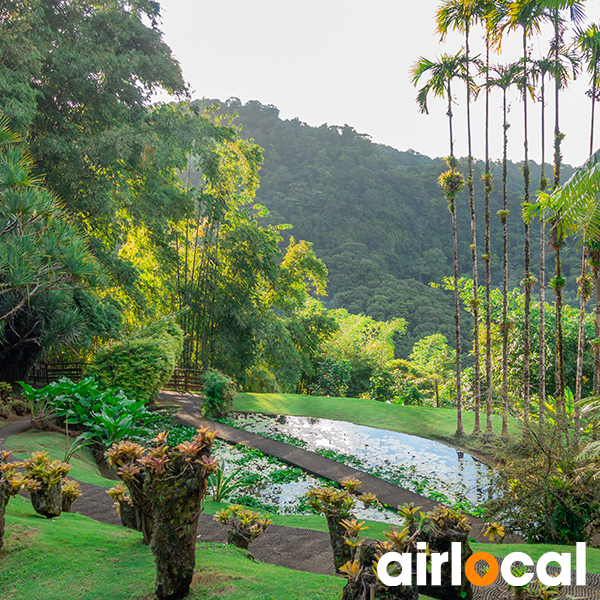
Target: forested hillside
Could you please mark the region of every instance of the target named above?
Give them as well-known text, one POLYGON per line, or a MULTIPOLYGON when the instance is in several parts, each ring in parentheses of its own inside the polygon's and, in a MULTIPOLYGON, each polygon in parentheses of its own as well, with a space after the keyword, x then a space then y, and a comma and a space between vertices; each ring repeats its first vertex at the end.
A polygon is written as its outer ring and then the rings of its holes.
MULTIPOLYGON (((441 331, 450 341, 453 337, 452 297, 450 293, 429 287, 452 273, 452 239, 450 215, 437 180, 445 166, 441 158, 433 159, 410 150, 405 152, 371 142, 368 135, 358 133, 350 126, 310 126, 298 119, 282 120, 276 107, 251 101, 244 105, 236 97, 225 101, 205 100, 203 105, 219 104, 221 113, 236 114, 242 137, 254 139, 265 151, 257 197, 271 212, 267 220, 273 224, 290 223, 294 227, 286 234, 313 242, 317 256, 324 260, 329 270, 328 296, 325 303, 330 308, 343 307, 354 313, 363 313, 380 320, 402 317, 408 321, 408 331, 398 343, 399 354, 404 358, 418 339, 441 331)), ((524 236, 520 205, 523 193, 523 180, 519 164, 510 163, 508 168, 509 240, 509 288, 517 287, 524 276, 523 259, 524 236)), ((501 283, 502 229, 500 220, 496 215, 502 204, 501 163, 493 164, 495 190, 491 196, 492 284, 499 287, 501 283)), ((467 186, 458 197, 458 226, 460 275, 471 277, 470 238, 467 186)), ((475 164, 478 253, 483 254, 484 230, 483 161, 475 164)), ((581 263, 572 245, 564 253, 564 273, 567 278, 566 299, 574 304, 576 296, 575 281, 581 263)), ((532 225, 532 267, 537 276, 539 262, 539 225, 532 225)), ((464 312, 463 349, 468 350, 470 336, 467 330, 470 320, 464 312)), ((540 166, 532 163, 532 196, 540 176, 540 166)), ((484 262, 480 259, 480 282, 484 281, 484 262)), ((565 166, 564 179, 568 178, 573 170, 565 166)), ((516 131, 514 145, 522 143, 516 131)))

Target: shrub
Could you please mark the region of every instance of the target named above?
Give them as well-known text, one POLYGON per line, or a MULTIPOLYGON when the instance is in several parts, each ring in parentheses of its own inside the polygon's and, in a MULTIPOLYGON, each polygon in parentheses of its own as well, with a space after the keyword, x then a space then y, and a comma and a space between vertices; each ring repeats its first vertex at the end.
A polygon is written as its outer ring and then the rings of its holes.
POLYGON ((198 519, 206 493, 208 476, 216 470, 219 463, 210 456, 212 445, 216 434, 208 429, 199 429, 196 436, 191 440, 170 448, 167 443, 168 433, 162 432, 154 439, 152 447, 146 448, 132 442, 125 441, 115 445, 107 452, 108 461, 117 468, 117 473, 127 487, 146 543, 150 543, 157 565, 155 592, 159 600, 182 598, 189 592, 195 565, 195 547, 198 519))
POLYGON ((142 330, 128 340, 111 342, 102 347, 93 357, 86 371, 86 375, 95 377, 104 388, 119 388, 130 398, 147 402, 152 401, 172 376, 183 347, 183 334, 173 315, 164 318, 142 330))
POLYGON ((239 505, 231 505, 226 509, 222 509, 215 514, 214 519, 227 527, 227 543, 232 544, 241 549, 248 550, 249 544, 255 539, 262 535, 266 529, 272 522, 268 517, 252 510, 246 509, 239 505))
POLYGON ((0 404, 7 404, 11 401, 12 393, 12 386, 8 383, 4 382, 0 382, 0 404))
POLYGON ((531 454, 526 458, 508 461, 499 468, 493 487, 495 497, 486 504, 485 513, 488 519, 501 521, 508 532, 520 534, 530 543, 572 544, 579 541, 587 541, 600 527, 600 483, 591 470, 580 469, 574 460, 573 452, 567 450, 558 433, 550 433, 538 438, 537 433, 529 429, 531 454))
POLYGON ((228 413, 232 406, 234 397, 236 392, 234 381, 225 375, 216 371, 212 371, 204 374, 204 389, 202 414, 209 418, 222 418, 228 413))
POLYGON ((340 397, 345 397, 351 378, 351 368, 350 361, 346 359, 335 360, 330 358, 327 358, 317 364, 316 375, 316 383, 311 386, 311 393, 314 395, 340 397))
POLYGON ((369 395, 371 399, 379 401, 390 401, 394 398, 395 388, 395 382, 393 374, 391 372, 384 370, 379 370, 374 372, 370 379, 369 390, 369 395))
POLYGON ((263 367, 255 367, 247 374, 245 390, 258 393, 281 393, 281 389, 275 377, 271 371, 263 367))
MULTIPOLYGON (((54 410, 58 416, 64 419, 67 424, 83 429, 82 440, 90 440, 104 448, 124 438, 142 438, 150 435, 152 423, 161 418, 161 415, 148 410, 144 402, 128 399, 122 391, 101 390, 99 385, 91 376, 79 382, 75 383, 65 378, 36 390, 29 385, 21 382, 23 393, 28 399, 32 408, 32 424, 34 413, 38 414, 43 409, 46 419, 50 410, 54 410)), ((37 419, 34 423, 44 429, 44 423, 37 419)))

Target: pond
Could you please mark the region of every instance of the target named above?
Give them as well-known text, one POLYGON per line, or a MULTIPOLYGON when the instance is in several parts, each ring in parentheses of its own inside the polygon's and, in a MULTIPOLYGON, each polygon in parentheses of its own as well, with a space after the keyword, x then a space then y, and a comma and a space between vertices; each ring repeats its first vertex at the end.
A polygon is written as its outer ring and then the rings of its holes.
POLYGON ((437 501, 467 509, 479 506, 489 498, 489 487, 492 471, 488 466, 466 453, 441 443, 411 435, 334 420, 292 416, 272 416, 253 413, 234 413, 227 422, 242 429, 298 445, 372 474, 388 481, 437 501))
MULTIPOLYGON (((301 469, 292 467, 276 458, 244 446, 233 445, 217 440, 213 446, 213 455, 220 460, 225 476, 240 470, 239 475, 255 479, 253 484, 233 491, 226 501, 237 503, 278 514, 312 514, 305 505, 306 493, 312 488, 319 487, 326 484, 326 480, 310 475, 301 469)), ((354 511, 357 518, 387 522, 394 525, 399 525, 399 518, 395 512, 383 509, 366 509, 358 508, 354 511)), ((209 498, 212 491, 209 484, 209 498)))

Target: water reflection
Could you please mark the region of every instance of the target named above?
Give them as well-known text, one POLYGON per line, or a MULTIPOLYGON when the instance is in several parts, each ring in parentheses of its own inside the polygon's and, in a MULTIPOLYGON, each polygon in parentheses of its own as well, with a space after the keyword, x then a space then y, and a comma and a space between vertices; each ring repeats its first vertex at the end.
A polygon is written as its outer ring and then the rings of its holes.
POLYGON ((304 441, 308 450, 320 451, 327 455, 327 451, 346 456, 345 462, 408 489, 442 502, 458 502, 465 499, 471 504, 478 505, 487 500, 491 470, 485 464, 466 453, 440 443, 411 435, 338 421, 308 417, 286 416, 272 416, 249 413, 237 413, 232 417, 236 426, 252 432, 268 435, 283 434, 304 441))

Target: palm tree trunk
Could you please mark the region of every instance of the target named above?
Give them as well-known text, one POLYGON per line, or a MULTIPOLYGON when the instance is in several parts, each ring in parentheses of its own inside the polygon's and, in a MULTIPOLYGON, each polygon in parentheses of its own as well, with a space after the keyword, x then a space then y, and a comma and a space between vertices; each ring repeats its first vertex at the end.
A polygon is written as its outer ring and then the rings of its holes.
POLYGON ((562 429, 566 426, 565 384, 564 357, 562 321, 562 307, 563 303, 562 290, 564 283, 562 276, 562 269, 560 252, 561 248, 562 240, 558 238, 555 250, 555 279, 554 286, 556 297, 555 303, 556 309, 556 390, 555 394, 557 403, 558 415, 562 429))
POLYGON ((492 414, 492 369, 491 334, 491 261, 490 238, 490 195, 492 188, 492 176, 490 170, 489 147, 489 43, 489 33, 486 36, 486 87, 485 110, 485 174, 484 178, 485 194, 485 236, 486 292, 486 434, 493 433, 492 414))
POLYGON ((477 434, 481 432, 480 419, 481 392, 480 387, 480 358, 478 280, 476 234, 475 206, 473 172, 473 165, 471 133, 470 96, 469 63, 469 26, 467 21, 466 26, 466 66, 467 88, 467 128, 468 150, 468 180, 469 203, 471 222, 471 250, 473 269, 473 295, 472 299, 473 319, 474 351, 474 396, 475 416, 473 433, 477 434))
POLYGON ((464 434, 464 429, 462 415, 461 372, 461 350, 460 327, 460 305, 458 275, 458 260, 457 237, 456 206, 456 200, 452 198, 451 205, 451 209, 453 236, 454 266, 454 292, 455 314, 456 361, 456 396, 457 418, 457 425, 456 436, 459 437, 464 434))
POLYGON ((509 408, 508 387, 508 337, 509 333, 508 320, 508 265, 507 242, 507 220, 508 216, 507 195, 507 156, 508 134, 506 88, 503 92, 503 210, 501 219, 503 224, 503 293, 502 316, 502 393, 503 401, 502 424, 502 437, 506 438, 509 434, 508 425, 509 408))
POLYGON ((592 94, 591 120, 590 135, 590 147, 589 154, 590 156, 594 153, 593 145, 594 131, 595 109, 596 86, 597 70, 597 66, 595 62, 593 71, 592 94))
POLYGON ((553 188, 556 189, 560 184, 561 159, 562 160, 560 148, 562 139, 559 126, 559 90, 560 86, 559 67, 559 13, 558 9, 554 9, 554 22, 555 38, 554 42, 555 46, 555 65, 554 69, 555 91, 555 116, 554 139, 554 181, 553 188))
MULTIPOLYGON (((578 345, 577 362, 576 383, 575 400, 581 400, 582 396, 583 372, 584 336, 584 328, 585 308, 588 298, 587 290, 586 257, 586 249, 584 245, 582 256, 582 270, 579 284, 580 304, 580 308, 578 330, 578 345)), ((577 403, 575 403, 574 412, 575 421, 574 428, 574 438, 575 446, 577 449, 579 442, 580 412, 577 403)))
MULTIPOLYGON (((540 427, 544 424, 545 418, 546 385, 545 320, 545 229, 546 225, 544 215, 542 211, 540 221, 540 268, 539 285, 540 289, 539 310, 540 314, 539 319, 539 364, 538 385, 539 401, 538 418, 540 427)), ((545 97, 544 74, 542 71, 541 78, 541 161, 540 190, 545 191, 547 185, 547 181, 545 175, 545 97)))
MULTIPOLYGON (((530 269, 530 228, 528 223, 525 219, 524 223, 525 235, 525 246, 524 250, 525 258, 525 269, 524 290, 525 294, 524 309, 524 338, 523 361, 523 406, 524 420, 527 425, 529 420, 530 382, 531 378, 530 369, 530 311, 532 280, 530 269)), ((524 115, 524 164, 523 168, 524 188, 524 203, 529 202, 530 173, 528 159, 528 136, 527 103, 527 85, 528 81, 527 74, 527 36, 524 28, 523 37, 524 77, 523 97, 524 115)), ((524 431, 527 432, 527 426, 524 431)))

